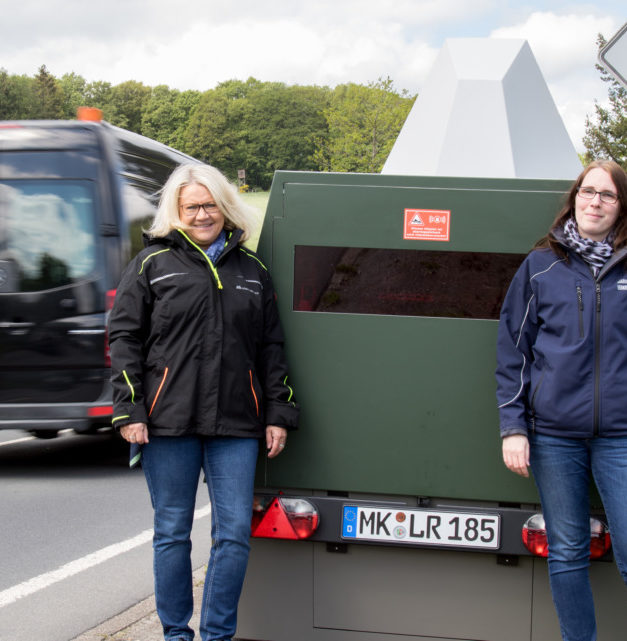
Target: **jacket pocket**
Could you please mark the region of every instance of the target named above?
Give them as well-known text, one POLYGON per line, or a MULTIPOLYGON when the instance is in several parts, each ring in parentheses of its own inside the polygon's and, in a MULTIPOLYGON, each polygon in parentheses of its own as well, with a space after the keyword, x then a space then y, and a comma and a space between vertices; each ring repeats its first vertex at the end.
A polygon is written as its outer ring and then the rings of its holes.
POLYGON ((539 392, 542 386, 543 380, 545 376, 546 369, 542 369, 539 380, 532 393, 530 399, 530 406, 532 426, 532 431, 535 431, 536 414, 536 410, 539 392))
POLYGON ((257 417, 260 415, 259 400, 259 396, 255 388, 254 379, 252 369, 249 369, 248 372, 250 388, 250 391, 253 399, 257 417))
POLYGON ((168 368, 166 367, 162 376, 160 383, 152 401, 148 415, 151 416, 164 387, 168 374, 168 368))
POLYGON ((583 302, 583 292, 581 283, 577 281, 576 286, 577 305, 578 313, 578 319, 579 337, 582 338, 584 337, 584 322, 583 313, 584 309, 583 302))

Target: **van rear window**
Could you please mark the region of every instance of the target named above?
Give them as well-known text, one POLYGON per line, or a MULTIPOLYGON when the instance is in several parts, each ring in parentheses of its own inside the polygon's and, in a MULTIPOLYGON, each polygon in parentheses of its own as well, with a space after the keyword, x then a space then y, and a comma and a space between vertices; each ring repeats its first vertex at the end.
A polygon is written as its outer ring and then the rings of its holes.
POLYGON ((524 254, 466 252, 309 246, 295 246, 293 310, 298 311, 486 319, 498 319, 501 306, 511 279, 524 258, 524 254))
POLYGON ((94 202, 91 182, 76 180, 10 180, 0 182, 0 264, 3 276, 0 292, 24 292, 37 291, 68 285, 86 277, 95 270, 96 262, 94 202))

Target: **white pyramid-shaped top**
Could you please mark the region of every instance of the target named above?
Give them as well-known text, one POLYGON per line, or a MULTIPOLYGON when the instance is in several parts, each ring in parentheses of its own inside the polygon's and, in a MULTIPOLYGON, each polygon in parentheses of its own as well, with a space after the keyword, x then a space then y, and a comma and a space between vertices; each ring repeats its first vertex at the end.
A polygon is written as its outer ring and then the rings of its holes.
POLYGON ((387 174, 449 176, 573 179, 580 173, 582 166, 535 59, 527 42, 522 40, 475 38, 446 40, 381 172, 387 174))

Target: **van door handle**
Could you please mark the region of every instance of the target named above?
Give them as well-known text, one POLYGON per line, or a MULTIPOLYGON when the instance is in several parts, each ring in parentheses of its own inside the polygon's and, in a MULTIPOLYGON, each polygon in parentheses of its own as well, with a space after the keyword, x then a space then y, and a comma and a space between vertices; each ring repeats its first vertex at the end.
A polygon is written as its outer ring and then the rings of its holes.
POLYGON ((35 323, 29 322, 0 322, 0 329, 5 329, 9 330, 8 334, 16 336, 23 335, 28 333, 30 329, 35 325, 35 323))
POLYGON ((23 329, 27 329, 34 326, 36 323, 28 322, 0 322, 0 328, 7 329, 12 329, 16 328, 23 329))
POLYGON ((71 329, 67 331, 68 334, 73 335, 91 335, 104 334, 106 330, 103 328, 92 329, 87 328, 83 329, 71 329))

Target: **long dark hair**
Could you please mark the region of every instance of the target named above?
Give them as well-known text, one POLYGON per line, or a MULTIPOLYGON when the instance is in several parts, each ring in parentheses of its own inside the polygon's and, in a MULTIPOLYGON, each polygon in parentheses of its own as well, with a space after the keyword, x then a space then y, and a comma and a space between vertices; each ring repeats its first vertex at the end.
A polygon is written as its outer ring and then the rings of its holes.
POLYGON ((587 174, 592 170, 596 168, 602 169, 609 174, 616 188, 620 207, 614 229, 615 234, 613 244, 615 251, 627 245, 627 174, 619 164, 610 160, 596 160, 589 164, 576 179, 566 197, 564 205, 557 215, 552 224, 547 235, 537 242, 534 248, 550 248, 558 255, 564 257, 565 253, 562 247, 555 238, 552 232, 563 227, 568 218, 575 217, 575 201, 578 190, 587 174))

